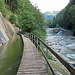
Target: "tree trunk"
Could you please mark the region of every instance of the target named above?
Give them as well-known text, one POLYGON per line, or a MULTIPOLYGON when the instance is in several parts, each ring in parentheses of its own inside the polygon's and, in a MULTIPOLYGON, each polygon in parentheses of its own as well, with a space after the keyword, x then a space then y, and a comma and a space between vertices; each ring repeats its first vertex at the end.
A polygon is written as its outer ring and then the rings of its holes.
POLYGON ((9 1, 8 5, 9 4, 10 7, 10 0, 9 1))
POLYGON ((13 0, 11 0, 11 8, 13 8, 13 0))
POLYGON ((5 4, 6 2, 8 0, 5 0, 5 4))

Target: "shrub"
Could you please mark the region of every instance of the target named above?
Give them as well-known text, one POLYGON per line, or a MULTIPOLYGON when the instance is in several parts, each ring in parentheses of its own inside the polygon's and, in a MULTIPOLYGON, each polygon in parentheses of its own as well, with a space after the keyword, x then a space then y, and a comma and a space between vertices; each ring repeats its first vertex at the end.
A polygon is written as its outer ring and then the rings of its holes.
POLYGON ((44 41, 45 41, 45 37, 46 33, 43 31, 37 30, 33 30, 31 33, 37 36, 43 40, 44 41))
POLYGON ((1 12, 4 17, 6 17, 7 13, 7 9, 6 8, 2 8, 4 9, 1 9, 1 12))
POLYGON ((9 19, 12 24, 15 23, 16 23, 16 16, 13 14, 11 14, 9 19))

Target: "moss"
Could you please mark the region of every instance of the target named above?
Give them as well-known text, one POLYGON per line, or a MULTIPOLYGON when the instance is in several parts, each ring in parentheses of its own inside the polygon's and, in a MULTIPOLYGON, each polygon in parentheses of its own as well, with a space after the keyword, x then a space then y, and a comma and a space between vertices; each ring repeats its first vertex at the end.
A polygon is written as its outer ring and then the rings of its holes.
POLYGON ((55 70, 64 75, 69 75, 69 71, 61 64, 59 64, 61 63, 57 61, 55 62, 51 62, 50 60, 50 63, 54 69, 57 69, 55 70), (57 63, 56 64, 56 62, 57 62, 57 63))

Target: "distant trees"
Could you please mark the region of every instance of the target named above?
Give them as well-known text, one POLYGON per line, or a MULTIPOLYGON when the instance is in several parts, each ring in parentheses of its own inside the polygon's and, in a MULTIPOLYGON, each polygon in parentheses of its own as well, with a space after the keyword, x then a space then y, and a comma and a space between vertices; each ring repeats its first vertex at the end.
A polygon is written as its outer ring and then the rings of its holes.
POLYGON ((53 16, 54 17, 60 12, 58 11, 47 11, 49 12, 45 12, 44 15, 45 20, 53 20, 53 16))
POLYGON ((66 8, 61 11, 60 12, 55 18, 53 22, 54 23, 56 24, 59 23, 59 26, 64 28, 67 29, 72 30, 75 36, 75 2, 71 1, 73 2, 71 2, 65 7, 66 8))
POLYGON ((70 6, 70 11, 71 17, 70 15, 70 20, 72 24, 73 35, 75 35, 75 6, 74 4, 71 8, 70 6))
POLYGON ((57 15, 57 16, 53 18, 52 22, 50 21, 49 21, 45 24, 50 27, 59 27, 59 26, 66 29, 72 30, 74 35, 75 35, 75 1, 71 1, 65 8, 66 9, 61 10, 57 15), (59 24, 59 25, 58 26, 58 24, 59 24))

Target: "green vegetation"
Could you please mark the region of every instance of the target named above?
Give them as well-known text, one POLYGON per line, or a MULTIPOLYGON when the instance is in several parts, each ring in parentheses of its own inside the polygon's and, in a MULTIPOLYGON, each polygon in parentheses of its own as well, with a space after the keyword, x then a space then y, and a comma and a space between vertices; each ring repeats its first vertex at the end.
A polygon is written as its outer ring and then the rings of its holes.
POLYGON ((10 17, 10 19, 9 19, 12 24, 15 23, 16 23, 16 16, 13 14, 11 14, 10 17))
POLYGON ((15 26, 19 27, 19 28, 23 30, 21 31, 23 31, 35 34, 40 37, 40 38, 45 39, 45 33, 46 35, 45 27, 46 29, 45 24, 44 15, 39 11, 40 10, 36 8, 38 7, 35 7, 31 4, 29 0, 0 0, 0 11, 2 12, 3 16, 7 18, 7 19, 11 21, 11 23, 15 23, 15 26), (11 11, 11 13, 7 12, 10 11, 11 11))
MULTIPOLYGON (((51 55, 48 55, 48 59, 53 60, 55 61, 55 57, 54 59, 51 55)), ((43 51, 45 55, 45 57, 47 53, 44 49, 43 51)), ((43 54, 42 55, 43 57, 43 54)))
POLYGON ((49 11, 45 13, 44 12, 44 16, 45 20, 53 20, 53 18, 60 12, 58 11, 49 11))
POLYGON ((70 30, 72 30, 74 37, 75 35, 75 1, 71 1, 65 8, 58 13, 56 17, 53 18, 53 20, 46 21, 48 22, 46 24, 47 26, 52 28, 53 27, 60 27, 70 30), (57 25, 58 24, 60 25, 57 25))
MULTIPOLYGON (((48 53, 48 59, 56 61, 54 57, 53 58, 49 52, 48 53)), ((47 51, 46 53, 45 48, 43 44, 42 47, 43 48, 41 48, 43 52, 45 55, 46 57, 47 55, 47 51)), ((41 53, 40 49, 38 49, 39 51, 39 53, 40 51, 42 56, 43 56, 42 52, 41 53)))
POLYGON ((6 11, 5 5, 4 2, 5 4, 4 0, 0 0, 0 11, 2 12, 3 16, 6 16, 7 12, 6 11))
POLYGON ((59 24, 57 22, 56 27, 56 28, 60 28, 59 24))

